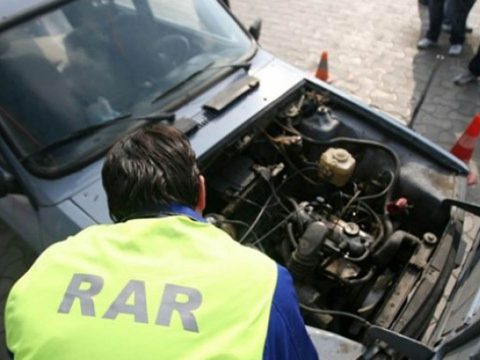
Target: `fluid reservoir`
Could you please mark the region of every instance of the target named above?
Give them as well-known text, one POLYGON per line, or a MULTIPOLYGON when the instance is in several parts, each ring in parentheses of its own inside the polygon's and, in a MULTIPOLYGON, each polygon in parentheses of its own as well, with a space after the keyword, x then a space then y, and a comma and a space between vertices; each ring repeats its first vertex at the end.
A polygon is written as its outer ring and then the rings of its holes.
POLYGON ((340 128, 340 122, 332 116, 329 109, 322 106, 317 109, 316 112, 302 119, 299 129, 301 133, 321 141, 326 141, 337 136, 340 128))
POLYGON ((340 187, 345 185, 351 177, 355 168, 356 161, 353 157, 347 150, 340 148, 329 148, 321 155, 319 163, 319 177, 328 181, 334 185, 340 187))

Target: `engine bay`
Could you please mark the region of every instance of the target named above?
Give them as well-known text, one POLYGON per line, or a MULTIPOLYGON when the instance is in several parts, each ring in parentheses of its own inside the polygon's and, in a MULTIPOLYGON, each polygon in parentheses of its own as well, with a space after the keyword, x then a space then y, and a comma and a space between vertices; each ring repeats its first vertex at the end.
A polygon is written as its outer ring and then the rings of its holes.
POLYGON ((449 215, 435 210, 442 196, 432 196, 431 186, 421 179, 428 178, 428 166, 417 169, 415 163, 397 144, 395 148, 385 141, 374 140, 338 116, 337 106, 326 93, 305 87, 265 117, 265 121, 259 122, 224 149, 204 170, 207 181, 209 202, 205 214, 208 221, 225 231, 239 243, 258 249, 288 269, 293 277, 303 315, 307 324, 357 339, 363 335, 362 322, 369 322, 392 328, 415 287, 415 280, 406 291, 398 291, 399 283, 405 280, 405 272, 417 268, 416 279, 420 278, 423 267, 428 261, 447 226, 449 215), (396 312, 392 315, 390 308, 395 308, 396 312))

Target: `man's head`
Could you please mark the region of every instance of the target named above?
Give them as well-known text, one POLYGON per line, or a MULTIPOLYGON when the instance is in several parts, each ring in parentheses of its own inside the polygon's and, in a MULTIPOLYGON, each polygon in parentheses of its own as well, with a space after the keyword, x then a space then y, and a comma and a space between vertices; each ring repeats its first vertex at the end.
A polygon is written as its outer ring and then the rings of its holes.
POLYGON ((204 179, 199 173, 194 152, 190 146, 188 139, 178 130, 170 126, 156 125, 149 127, 144 127, 128 135, 113 146, 107 155, 102 171, 103 185, 107 194, 109 208, 112 219, 119 221, 149 211, 175 203, 190 206, 201 213, 205 205, 205 192, 204 179))

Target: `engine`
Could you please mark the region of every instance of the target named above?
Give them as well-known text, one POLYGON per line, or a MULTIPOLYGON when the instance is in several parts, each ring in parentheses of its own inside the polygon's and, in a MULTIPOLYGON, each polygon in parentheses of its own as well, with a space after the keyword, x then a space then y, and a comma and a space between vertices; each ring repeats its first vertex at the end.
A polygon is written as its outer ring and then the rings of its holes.
POLYGON ((347 126, 334 115, 328 97, 321 93, 306 90, 270 116, 264 125, 258 125, 230 145, 206 168, 209 202, 206 219, 225 231, 242 244, 258 249, 289 269, 293 277, 301 306, 307 323, 353 337, 361 335, 359 323, 350 317, 334 316, 343 311, 365 319, 374 320, 394 282, 425 238, 434 243, 437 235, 422 231, 416 231, 409 216, 415 205, 398 191, 401 163, 395 151, 384 143, 363 138, 354 128, 347 126))

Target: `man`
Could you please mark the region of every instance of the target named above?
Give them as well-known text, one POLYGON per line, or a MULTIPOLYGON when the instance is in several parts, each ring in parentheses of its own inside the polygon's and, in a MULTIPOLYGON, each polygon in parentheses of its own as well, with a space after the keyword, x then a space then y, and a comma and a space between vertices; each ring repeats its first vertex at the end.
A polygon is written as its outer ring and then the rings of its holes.
POLYGON ((316 359, 317 355, 304 327, 289 274, 259 251, 241 246, 221 230, 205 222, 201 215, 206 203, 205 181, 198 170, 194 154, 186 138, 172 127, 156 126, 139 129, 114 145, 107 156, 102 172, 110 213, 116 224, 93 226, 47 249, 23 278, 15 284, 7 300, 5 320, 8 346, 15 359, 66 359, 70 360, 101 359, 316 359))
POLYGON ((454 78, 454 84, 461 86, 466 85, 470 83, 476 82, 480 76, 480 47, 479 47, 476 54, 471 60, 468 67, 468 71, 464 72, 465 73, 460 74, 454 78))
MULTIPOLYGON (((457 56, 461 54, 463 50, 463 45, 465 41, 466 26, 466 22, 468 15, 476 0, 452 0, 452 25, 450 39, 449 55, 453 56, 457 56)), ((426 49, 436 46, 442 29, 442 25, 444 10, 445 0, 430 0, 429 5, 429 28, 425 36, 418 42, 417 47, 420 49, 426 49)))

